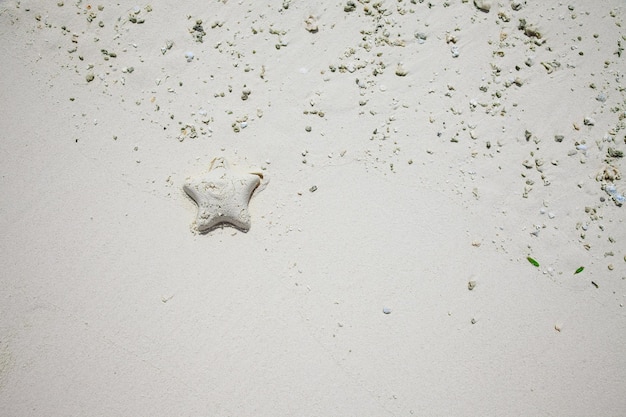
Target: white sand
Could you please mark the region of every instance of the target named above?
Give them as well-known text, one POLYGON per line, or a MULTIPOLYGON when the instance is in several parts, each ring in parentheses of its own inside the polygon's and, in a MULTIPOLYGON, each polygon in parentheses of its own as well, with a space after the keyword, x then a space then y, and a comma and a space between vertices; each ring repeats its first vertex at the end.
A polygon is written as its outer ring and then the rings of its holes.
POLYGON ((625 178, 595 178, 605 166, 626 173, 624 158, 606 157, 610 149, 626 152, 625 8, 623 0, 521 1, 518 11, 507 1, 494 2, 488 14, 478 10, 471 0, 354 2, 357 10, 345 12, 346 1, 263 1, 154 1, 148 5, 121 2, 51 1, 0 1, 1 164, 0 415, 11 416, 622 416, 626 407, 626 206, 618 207, 603 187, 626 193, 625 178), (203 235, 191 233, 196 207, 181 189, 187 177, 205 173, 212 159, 221 155, 239 170, 263 169, 270 183, 249 202, 253 225, 247 234, 227 226, 203 235), (200 44, 190 32, 199 18, 206 33, 200 44), (310 34, 304 20, 314 15, 320 31, 310 34), (517 29, 522 18, 531 30, 517 29), (400 62, 407 75, 395 75, 400 62))

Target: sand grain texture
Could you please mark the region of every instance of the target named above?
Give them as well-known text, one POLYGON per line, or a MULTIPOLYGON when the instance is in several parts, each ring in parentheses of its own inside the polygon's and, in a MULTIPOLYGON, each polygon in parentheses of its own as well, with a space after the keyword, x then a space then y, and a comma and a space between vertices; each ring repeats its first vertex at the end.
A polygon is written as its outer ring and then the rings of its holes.
POLYGON ((625 207, 618 204, 626 191, 626 99, 624 89, 625 6, 622 0, 553 2, 419 1, 187 1, 156 1, 147 4, 23 1, 0 1, 1 192, 0 215, 0 408, 3 416, 333 416, 621 415, 626 407, 626 246, 625 207), (188 230, 197 208, 182 189, 187 176, 204 171, 220 156, 242 171, 258 166, 271 182, 250 204, 251 227, 247 234, 227 226, 196 235, 188 230))

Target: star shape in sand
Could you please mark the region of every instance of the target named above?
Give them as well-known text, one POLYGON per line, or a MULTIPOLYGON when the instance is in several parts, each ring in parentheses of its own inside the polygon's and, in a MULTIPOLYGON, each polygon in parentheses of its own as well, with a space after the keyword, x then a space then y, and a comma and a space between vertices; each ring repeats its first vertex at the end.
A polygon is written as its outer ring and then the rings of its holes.
POLYGON ((218 157, 212 161, 208 173, 196 179, 189 179, 183 186, 184 191, 196 202, 198 209, 195 227, 199 233, 206 233, 220 224, 228 223, 243 231, 250 229, 251 220, 248 208, 249 201, 254 191, 261 183, 262 174, 252 173, 240 174, 232 171, 229 164, 224 158, 218 157))

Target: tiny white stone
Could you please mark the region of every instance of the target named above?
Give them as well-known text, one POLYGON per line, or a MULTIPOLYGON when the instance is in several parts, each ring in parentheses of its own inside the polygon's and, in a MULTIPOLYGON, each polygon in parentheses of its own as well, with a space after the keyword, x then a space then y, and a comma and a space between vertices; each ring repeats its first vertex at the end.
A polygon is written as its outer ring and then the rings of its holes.
POLYGON ((389 314, 391 313, 391 309, 388 307, 383 307, 383 313, 385 314, 389 314))

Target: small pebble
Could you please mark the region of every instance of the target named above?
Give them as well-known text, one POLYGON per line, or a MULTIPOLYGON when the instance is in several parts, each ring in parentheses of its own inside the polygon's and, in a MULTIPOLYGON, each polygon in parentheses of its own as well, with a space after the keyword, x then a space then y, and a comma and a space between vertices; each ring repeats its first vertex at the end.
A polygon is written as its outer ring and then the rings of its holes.
POLYGON ((491 7, 492 7, 492 2, 489 0, 474 0, 474 3, 477 8, 482 11, 487 13, 489 12, 491 7))
POLYGON ((305 28, 308 32, 312 33, 316 33, 320 30, 319 29, 316 18, 314 16, 310 15, 305 21, 305 28))
POLYGON ((390 314, 392 310, 388 307, 383 307, 383 313, 386 314, 390 314))
POLYGON ((396 69, 395 74, 402 77, 407 75, 408 73, 408 71, 401 65, 403 64, 398 64, 397 68, 396 69))
POLYGON ((426 40, 427 39, 427 35, 425 33, 421 32, 415 32, 414 36, 418 41, 419 44, 423 44, 426 40))

